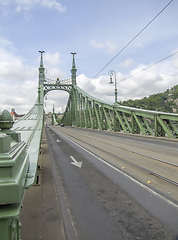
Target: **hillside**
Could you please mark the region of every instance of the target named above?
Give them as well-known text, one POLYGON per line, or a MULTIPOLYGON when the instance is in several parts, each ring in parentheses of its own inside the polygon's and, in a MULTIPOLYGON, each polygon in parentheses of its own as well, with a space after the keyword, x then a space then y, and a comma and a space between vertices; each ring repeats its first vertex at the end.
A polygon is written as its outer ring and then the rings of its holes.
POLYGON ((164 92, 151 95, 149 97, 145 97, 142 99, 130 100, 132 99, 126 100, 128 101, 119 102, 119 104, 126 106, 134 107, 144 109, 158 111, 173 113, 178 113, 178 84, 170 89, 168 89, 164 92))

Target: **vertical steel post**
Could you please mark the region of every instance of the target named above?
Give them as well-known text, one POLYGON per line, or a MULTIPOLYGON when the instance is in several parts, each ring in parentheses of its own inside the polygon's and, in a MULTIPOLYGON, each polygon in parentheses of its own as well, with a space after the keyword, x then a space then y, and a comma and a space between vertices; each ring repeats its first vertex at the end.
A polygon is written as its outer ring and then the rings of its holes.
POLYGON ((157 115, 154 115, 154 129, 155 131, 154 134, 156 138, 158 135, 158 128, 157 115))
POLYGON ((42 53, 43 55, 44 51, 39 51, 41 54, 41 57, 39 71, 39 78, 38 93, 38 104, 43 104, 44 102, 44 97, 43 86, 45 78, 45 70, 43 66, 43 57, 42 53))
POLYGON ((52 125, 56 124, 55 123, 54 118, 54 113, 55 115, 54 111, 55 111, 54 107, 54 103, 53 102, 53 107, 52 120, 52 125))
POLYGON ((72 85, 76 85, 76 74, 77 70, 75 66, 75 57, 74 57, 76 53, 71 52, 71 53, 73 56, 72 69, 71 68, 72 77, 71 75, 72 79, 72 85))

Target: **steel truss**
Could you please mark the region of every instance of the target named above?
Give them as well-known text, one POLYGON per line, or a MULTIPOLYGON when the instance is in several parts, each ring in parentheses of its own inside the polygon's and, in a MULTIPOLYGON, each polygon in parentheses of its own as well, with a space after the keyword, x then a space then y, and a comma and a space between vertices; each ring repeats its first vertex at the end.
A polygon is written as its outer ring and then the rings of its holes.
POLYGON ((91 96, 75 85, 73 85, 69 93, 70 93, 68 101, 62 122, 67 126, 73 126, 85 128, 90 128, 94 129, 114 131, 134 134, 151 135, 157 137, 161 137, 178 138, 178 114, 174 114, 162 112, 146 110, 128 107, 117 104, 110 104, 91 96))

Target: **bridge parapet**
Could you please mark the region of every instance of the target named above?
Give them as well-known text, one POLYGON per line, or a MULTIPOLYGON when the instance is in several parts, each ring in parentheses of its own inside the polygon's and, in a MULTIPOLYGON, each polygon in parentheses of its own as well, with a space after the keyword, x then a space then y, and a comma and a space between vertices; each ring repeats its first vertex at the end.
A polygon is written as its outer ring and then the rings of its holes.
POLYGON ((29 156, 27 152, 27 143, 21 140, 21 134, 11 130, 10 129, 13 123, 11 114, 5 109, 0 116, 0 170, 0 237, 4 240, 9 239, 19 239, 19 230, 20 226, 19 219, 19 213, 22 205, 22 201, 24 196, 25 190, 25 186, 27 178, 27 174, 29 166, 29 156))
POLYGON ((37 166, 38 156, 40 148, 42 131, 43 125, 43 104, 39 104, 38 101, 31 110, 23 117, 15 123, 11 129, 1 129, 0 134, 0 239, 7 240, 16 239, 14 240, 20 239, 20 232, 19 230, 21 225, 19 221, 19 216, 22 205, 23 197, 24 199, 25 190, 34 184, 36 177, 37 166))
POLYGON ((43 107, 44 99, 43 84, 45 76, 44 72, 45 70, 43 66, 42 55, 43 51, 41 51, 41 59, 39 71, 38 95, 36 103, 29 112, 16 122, 13 124, 12 115, 5 109, 0 116, 0 239, 7 240, 16 239, 14 240, 20 239, 20 233, 19 229, 20 227, 19 216, 25 191, 26 189, 34 184, 36 176, 38 156, 40 148, 43 125, 43 107))
MULTIPOLYGON (((0 119, 0 188, 0 235, 3 240, 20 239, 19 230, 20 225, 19 220, 19 216, 25 191, 29 187, 33 185, 35 181, 36 175, 38 156, 40 148, 41 139, 43 124, 43 104, 39 104, 38 101, 31 110, 23 117, 15 123, 11 129, 9 129, 12 125, 12 120, 0 119)), ((11 114, 7 115, 12 117, 11 114)))

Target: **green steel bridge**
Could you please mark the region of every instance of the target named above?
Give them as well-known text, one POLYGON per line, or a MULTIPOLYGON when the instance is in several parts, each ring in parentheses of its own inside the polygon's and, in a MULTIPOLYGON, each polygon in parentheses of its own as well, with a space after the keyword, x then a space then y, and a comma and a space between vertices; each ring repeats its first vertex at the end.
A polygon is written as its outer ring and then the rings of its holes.
MULTIPOLYGON (((58 90, 62 90, 69 93, 68 102, 63 116, 62 123, 67 126, 71 126, 113 131, 122 133, 133 134, 139 134, 147 136, 159 137, 161 138, 165 137, 174 139, 178 137, 178 114, 173 114, 155 111, 146 110, 122 106, 117 103, 111 104, 100 100, 88 94, 78 87, 76 81, 76 74, 77 70, 75 64, 74 53, 71 72, 71 78, 64 80, 51 80, 45 76, 45 69, 43 65, 43 51, 41 51, 41 57, 39 71, 38 96, 36 102, 30 111, 22 118, 13 124, 12 118, 9 112, 5 110, 0 114, 0 204, 0 235, 3 240, 20 240, 20 227, 19 216, 25 192, 28 188, 34 184, 36 176, 38 158, 40 147, 44 118, 44 97, 49 91, 58 90)), ((56 123, 54 111, 53 109, 53 124, 56 123)))

